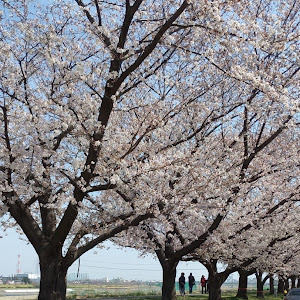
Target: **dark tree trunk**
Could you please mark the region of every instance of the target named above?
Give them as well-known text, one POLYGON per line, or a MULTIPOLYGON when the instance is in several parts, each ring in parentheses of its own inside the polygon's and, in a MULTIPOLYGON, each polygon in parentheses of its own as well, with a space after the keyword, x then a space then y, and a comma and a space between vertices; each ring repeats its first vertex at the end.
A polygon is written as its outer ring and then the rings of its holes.
POLYGON ((289 291, 289 279, 284 279, 284 290, 289 291))
POLYGON ((66 300, 66 290, 67 286, 66 282, 67 268, 62 265, 62 259, 54 257, 46 257, 46 259, 40 259, 40 269, 41 275, 40 286, 40 290, 38 300, 66 300))
POLYGON ((231 273, 235 271, 231 267, 227 267, 225 271, 218 273, 217 266, 218 259, 213 259, 209 261, 200 261, 207 269, 209 274, 208 281, 208 287, 209 285, 208 293, 209 295, 208 300, 221 300, 221 287, 231 273))
POLYGON ((273 275, 270 275, 269 282, 270 291, 270 295, 274 295, 274 279, 273 275))
POLYGON ((298 276, 297 281, 297 288, 300 288, 300 278, 298 276))
POLYGON ((221 294, 221 287, 223 283, 224 283, 228 276, 228 275, 226 276, 222 274, 215 274, 211 276, 211 274, 210 274, 208 279, 209 285, 209 295, 208 300, 220 300, 222 299, 221 294))
POLYGON ((291 276, 291 288, 295 288, 296 286, 296 276, 291 276))
POLYGON ((240 270, 238 271, 239 275, 239 282, 238 291, 236 296, 237 298, 248 299, 247 291, 248 281, 248 274, 249 272, 244 270, 240 270))
POLYGON ((263 273, 261 271, 257 271, 255 275, 256 275, 257 283, 257 297, 260 298, 264 298, 263 288, 264 284, 262 278, 263 273))
POLYGON ((278 293, 284 293, 284 282, 282 278, 279 278, 278 281, 278 293))
POLYGON ((176 269, 178 262, 171 261, 167 261, 162 265, 163 271, 163 277, 162 296, 162 300, 175 300, 176 298, 175 282, 176 280, 176 269))

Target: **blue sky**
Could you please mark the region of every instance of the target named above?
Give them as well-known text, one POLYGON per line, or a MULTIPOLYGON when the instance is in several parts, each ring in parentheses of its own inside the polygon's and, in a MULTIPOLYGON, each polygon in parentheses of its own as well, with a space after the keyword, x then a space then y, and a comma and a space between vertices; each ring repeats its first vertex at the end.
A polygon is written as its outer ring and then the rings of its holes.
MULTIPOLYGON (((106 278, 110 279, 117 278, 121 278, 129 280, 162 280, 162 273, 160 265, 158 261, 150 256, 140 258, 137 251, 132 249, 119 249, 107 241, 105 249, 92 249, 81 257, 80 262, 80 273, 88 273, 90 279, 101 278, 106 278)), ((18 255, 20 255, 20 265, 21 273, 38 273, 38 258, 33 248, 28 242, 19 239, 18 235, 13 229, 9 229, 6 233, 0 232, 0 261, 0 275, 7 276, 12 275, 17 273, 18 265, 18 255)), ((177 278, 182 271, 187 275, 192 272, 197 281, 203 275, 207 276, 207 271, 201 263, 194 262, 192 263, 180 262, 177 269, 177 278)), ((69 273, 77 273, 78 267, 78 260, 69 268, 69 273)))

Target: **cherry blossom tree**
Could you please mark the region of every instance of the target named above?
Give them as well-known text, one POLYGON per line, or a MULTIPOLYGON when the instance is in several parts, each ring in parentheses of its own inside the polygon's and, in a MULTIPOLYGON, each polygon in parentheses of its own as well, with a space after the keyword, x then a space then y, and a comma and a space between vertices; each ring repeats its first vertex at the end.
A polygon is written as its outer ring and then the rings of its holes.
MULTIPOLYGON (((289 211, 293 210, 295 203, 299 196, 299 192, 294 192, 299 185, 296 175, 299 171, 291 172, 290 163, 281 165, 277 172, 267 172, 262 176, 249 184, 240 185, 239 194, 231 193, 230 201, 224 201, 222 206, 222 197, 214 192, 226 195, 229 188, 228 181, 232 184, 228 177, 221 176, 218 182, 216 176, 212 177, 217 181, 215 190, 208 190, 210 178, 206 174, 195 173, 197 169, 196 165, 201 166, 201 173, 206 168, 201 165, 208 163, 212 169, 213 165, 210 157, 212 148, 203 161, 195 163, 190 172, 184 176, 177 175, 176 181, 170 181, 166 188, 172 192, 176 188, 184 193, 185 199, 179 199, 164 191, 166 198, 164 206, 160 208, 160 215, 156 218, 142 222, 139 226, 123 232, 121 237, 114 240, 119 244, 136 248, 143 252, 156 254, 161 264, 163 272, 163 299, 173 299, 175 295, 176 266, 180 260, 198 260, 207 267, 210 275, 209 279, 211 288, 209 299, 221 299, 221 286, 230 274, 242 268, 255 268, 265 266, 265 270, 276 272, 274 264, 280 262, 282 256, 278 255, 278 260, 274 260, 273 255, 266 255, 275 244, 282 248, 281 242, 285 240, 287 234, 300 226, 297 222, 291 221, 289 211), (219 259, 228 266, 224 271, 218 273, 217 264, 219 259), (190 178, 198 178, 198 185, 196 180, 189 187, 190 178), (267 187, 271 180, 276 187, 276 191, 272 186, 267 187), (265 264, 273 262, 270 266, 265 264), (215 215, 211 215, 215 211, 215 215), (273 201, 268 196, 272 197, 273 201)), ((276 146, 278 158, 286 146, 286 139, 283 134, 276 146)), ((270 154, 274 155, 274 147, 269 147, 270 154)), ((260 173, 261 161, 256 172, 260 173)), ((281 162, 277 158, 278 168, 281 162)), ((203 149, 209 147, 210 141, 203 149)), ((217 160, 214 152, 213 159, 217 160)), ((291 145, 295 142, 291 138, 291 145)), ((221 150, 220 155, 225 154, 221 150)), ((231 168, 227 168, 227 174, 231 168)), ((282 162, 286 161, 283 156, 282 162)))
MULTIPOLYGON (((164 205, 160 207, 160 216, 156 219, 143 222, 138 228, 128 230, 128 234, 123 236, 125 240, 117 241, 123 245, 131 245, 143 251, 155 253, 158 257, 163 269, 163 299, 173 299, 175 295, 174 286, 177 264, 182 257, 204 245, 208 238, 215 239, 214 247, 204 247, 215 252, 221 251, 223 257, 229 257, 239 249, 239 241, 236 241, 236 247, 228 247, 225 238, 234 239, 235 233, 239 235, 258 225, 262 222, 267 222, 272 215, 276 221, 276 214, 281 207, 292 205, 299 195, 299 169, 297 163, 298 152, 297 143, 299 137, 295 128, 295 119, 287 114, 288 110, 279 117, 281 113, 271 107, 278 104, 268 101, 268 96, 261 91, 262 97, 257 96, 249 83, 243 85, 243 79, 235 83, 235 89, 239 84, 245 87, 249 87, 248 95, 242 94, 222 93, 222 99, 236 97, 236 103, 247 103, 243 105, 232 106, 230 111, 214 122, 214 127, 218 130, 208 131, 204 126, 197 133, 201 138, 201 143, 196 143, 191 151, 195 158, 190 160, 184 172, 176 172, 165 185, 165 189, 162 193, 166 199, 164 205), (259 110, 257 100, 262 105, 261 99, 267 100, 265 109, 259 110), (210 132, 209 136, 202 132, 210 132)), ((224 71, 217 68, 216 73, 224 71)), ((226 105, 231 102, 225 100, 226 105)), ((168 178, 166 173, 163 178, 168 178)))
MULTIPOLYGON (((270 277, 270 275, 278 272, 290 272, 287 259, 296 254, 294 247, 297 247, 299 240, 299 232, 298 234, 299 223, 297 219, 291 221, 289 218, 290 210, 294 210, 296 214, 299 209, 298 205, 291 201, 288 205, 278 206, 278 203, 266 211, 265 209, 255 218, 247 218, 253 225, 248 224, 241 229, 237 230, 235 229, 233 234, 229 236, 223 235, 226 230, 234 220, 232 218, 228 223, 226 219, 201 248, 185 257, 184 260, 197 260, 207 268, 209 273, 209 287, 210 285, 209 299, 221 299, 221 286, 232 272, 240 271, 243 280, 247 282, 247 278, 248 274, 256 273, 257 281, 257 297, 263 297, 263 288, 264 284, 270 277), (221 271, 217 266, 219 262, 226 266, 221 271), (214 235, 219 231, 219 237, 214 235), (294 245, 286 249, 289 244, 294 245), (266 272, 268 274, 263 277, 266 272)), ((247 295, 246 291, 247 285, 244 283, 241 287, 240 295, 247 300, 247 295)), ((238 218, 234 223, 238 223, 238 218)))
MULTIPOLYGON (((297 81, 299 68, 293 52, 298 47, 294 39, 296 35, 297 4, 294 0, 288 3, 269 1, 263 5, 256 1, 242 3, 229 7, 225 3, 215 2, 210 8, 215 11, 211 18, 199 18, 199 23, 190 26, 206 30, 207 41, 214 47, 203 52, 197 50, 198 44, 186 46, 185 51, 194 54, 196 58, 204 56, 215 68, 215 73, 233 79, 222 86, 223 93, 215 99, 220 101, 220 105, 233 103, 228 100, 235 99, 236 106, 231 105, 223 117, 214 122, 216 130, 208 136, 202 132, 208 132, 204 126, 195 133, 195 138, 199 137, 199 141, 191 151, 196 157, 194 163, 190 159, 189 166, 184 172, 176 172, 165 187, 166 203, 160 210, 161 214, 158 219, 144 222, 137 228, 129 230, 125 239, 130 239, 119 243, 134 246, 142 251, 149 251, 157 255, 163 269, 163 299, 173 299, 175 295, 174 286, 177 264, 182 257, 203 244, 209 236, 214 236, 220 224, 224 222, 225 216, 234 225, 238 220, 239 230, 244 231, 250 226, 247 222, 256 220, 256 215, 277 206, 269 203, 269 199, 279 199, 278 207, 290 201, 290 196, 296 197, 294 192, 299 187, 299 183, 293 182, 299 173, 297 158, 299 154, 297 148, 296 121, 298 89, 297 81), (185 198, 179 198, 172 195, 172 190, 182 190, 185 198), (280 42, 283 31, 286 38, 283 46, 280 42), (276 142, 280 135, 280 144, 276 142), (288 134, 282 135, 286 129, 288 134)), ((223 231, 218 233, 229 237, 235 231, 228 221, 226 226, 222 226, 223 231)), ((226 243, 220 243, 221 247, 226 249, 226 243)), ((208 115, 212 112, 206 108, 208 115)), ((201 125, 206 122, 198 121, 201 125)))
MULTIPOLYGON (((243 206, 253 202, 251 209, 255 208, 253 185, 265 187, 266 193, 274 193, 276 173, 284 176, 283 182, 292 182, 285 175, 287 164, 294 160, 297 150, 292 134, 297 126, 298 92, 297 80, 299 68, 297 61, 297 1, 220 1, 169 0, 161 2, 144 0, 105 1, 59 0, 42 2, 31 0, 21 2, 1 0, 0 54, 1 128, 0 158, 1 202, 0 209, 4 219, 3 226, 19 226, 35 249, 40 259, 41 280, 39 300, 65 300, 66 283, 65 278, 69 266, 84 253, 105 240, 150 218, 156 217, 155 222, 143 222, 138 230, 143 230, 155 251, 161 246, 160 259, 173 273, 180 258, 200 246, 233 210, 238 218, 239 200, 244 198, 243 206), (276 150, 276 139, 284 135, 290 151, 276 150), (192 228, 197 230, 196 238, 184 229, 192 228)), ((173 293, 172 284, 164 294, 165 299, 173 293)), ((296 173, 296 165, 289 172, 296 173)))
POLYGON ((196 87, 186 97, 186 90, 198 81, 190 82, 189 72, 197 72, 198 68, 179 46, 187 44, 191 29, 184 26, 189 25, 193 10, 187 1, 166 1, 163 5, 148 1, 51 1, 43 2, 29 1, 1 1, 0 53, 1 131, 0 177, 1 181, 1 213, 4 227, 18 225, 31 243, 39 256, 41 276, 39 300, 65 300, 67 270, 82 254, 130 226, 136 226, 141 220, 157 215, 156 204, 161 201, 158 193, 151 194, 147 185, 148 181, 156 182, 158 187, 164 169, 186 164, 184 152, 172 142, 179 133, 175 129, 177 123, 181 121, 179 114, 182 110, 188 115, 189 105, 210 88, 196 87))
MULTIPOLYGON (((296 287, 295 282, 298 273, 299 263, 299 230, 296 228, 294 228, 294 232, 286 235, 283 239, 282 237, 280 245, 272 249, 268 249, 266 252, 267 255, 263 255, 264 259, 263 263, 256 270, 255 274, 257 281, 257 298, 264 298, 264 285, 268 279, 272 281, 272 274, 276 273, 282 276, 287 279, 291 279, 291 288, 296 287)), ((289 285, 288 283, 286 289, 289 290, 289 285)))

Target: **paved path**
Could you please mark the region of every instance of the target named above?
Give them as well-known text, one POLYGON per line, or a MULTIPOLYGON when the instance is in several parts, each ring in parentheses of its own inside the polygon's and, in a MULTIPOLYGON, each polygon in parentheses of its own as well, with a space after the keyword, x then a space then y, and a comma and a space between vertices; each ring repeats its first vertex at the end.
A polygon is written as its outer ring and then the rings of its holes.
POLYGON ((7 300, 36 300, 37 298, 37 296, 23 295, 7 296, 2 296, 4 295, 0 296, 0 299, 7 300))

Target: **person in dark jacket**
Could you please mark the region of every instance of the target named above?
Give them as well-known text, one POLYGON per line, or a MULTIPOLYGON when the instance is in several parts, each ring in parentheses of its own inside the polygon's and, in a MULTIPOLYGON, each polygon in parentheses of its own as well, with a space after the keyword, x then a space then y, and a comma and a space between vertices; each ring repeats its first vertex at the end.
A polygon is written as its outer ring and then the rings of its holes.
POLYGON ((181 273, 181 276, 179 278, 179 287, 180 295, 185 295, 185 278, 184 273, 181 273))
POLYGON ((195 279, 193 275, 192 274, 191 272, 188 278, 189 286, 189 292, 191 295, 193 287, 195 284, 195 279))

